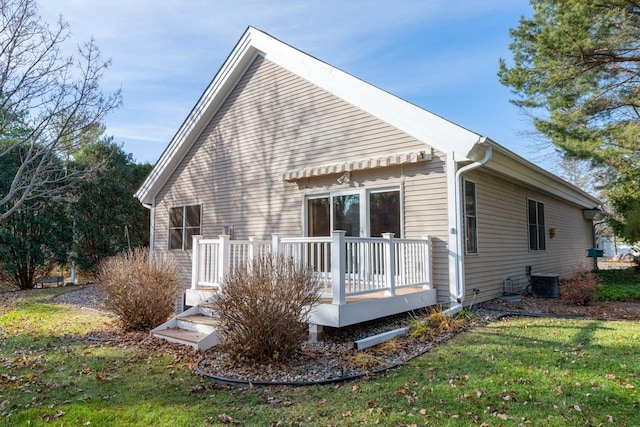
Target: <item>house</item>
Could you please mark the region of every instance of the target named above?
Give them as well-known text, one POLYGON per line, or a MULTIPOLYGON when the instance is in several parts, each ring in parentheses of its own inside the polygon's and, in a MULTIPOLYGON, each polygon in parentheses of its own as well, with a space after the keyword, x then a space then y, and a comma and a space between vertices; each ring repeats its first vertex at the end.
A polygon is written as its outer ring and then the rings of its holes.
POLYGON ((322 326, 341 326, 438 303, 457 311, 463 306, 503 296, 505 283, 522 283, 532 271, 568 275, 582 262, 588 264, 587 249, 593 247, 592 213, 601 203, 595 198, 515 154, 495 142, 403 100, 249 26, 135 195, 151 212, 151 245, 154 251, 169 252, 185 267, 185 305, 196 306, 213 295, 225 271, 259 252, 282 251, 312 265, 322 278, 324 302, 311 319, 313 332, 320 332, 322 326))

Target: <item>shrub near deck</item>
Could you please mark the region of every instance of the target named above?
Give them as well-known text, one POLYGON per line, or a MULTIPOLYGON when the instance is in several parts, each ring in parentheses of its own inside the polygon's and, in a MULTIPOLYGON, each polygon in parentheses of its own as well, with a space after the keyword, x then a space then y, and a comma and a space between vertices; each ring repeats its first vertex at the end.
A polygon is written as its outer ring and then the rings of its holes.
POLYGON ((222 349, 238 361, 252 362, 284 361, 296 354, 307 337, 306 324, 310 312, 319 300, 317 276, 308 268, 298 264, 282 256, 274 258, 269 254, 255 259, 250 266, 243 266, 228 274, 218 296, 215 314, 220 323, 220 332, 222 339, 222 349))
POLYGON ((147 248, 137 248, 117 255, 102 262, 99 269, 99 288, 105 295, 104 301, 106 308, 115 313, 119 318, 122 328, 126 331, 148 331, 164 322, 174 314, 174 304, 181 290, 181 279, 179 267, 175 261, 166 255, 152 255, 147 248))

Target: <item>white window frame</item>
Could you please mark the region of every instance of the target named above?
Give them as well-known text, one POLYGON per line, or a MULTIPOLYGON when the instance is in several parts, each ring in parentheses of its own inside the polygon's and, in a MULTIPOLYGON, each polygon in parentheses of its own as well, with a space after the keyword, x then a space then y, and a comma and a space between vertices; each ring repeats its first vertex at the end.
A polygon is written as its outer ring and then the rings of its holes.
MULTIPOLYGON (((378 187, 364 187, 332 190, 319 193, 312 193, 306 194, 303 198, 303 206, 302 227, 304 236, 309 236, 308 213, 308 201, 314 199, 325 198, 329 198, 331 208, 330 221, 330 230, 334 230, 333 205, 333 197, 358 194, 360 201, 360 237, 370 237, 370 207, 369 194, 374 193, 393 191, 398 191, 400 196, 400 229, 402 234, 404 234, 404 199, 403 186, 399 184, 395 184, 378 187)), ((394 236, 398 238, 402 236, 394 236)))
POLYGON ((465 251, 465 254, 472 255, 479 255, 478 220, 478 215, 477 192, 477 185, 476 181, 464 179, 463 184, 463 201, 462 205, 463 210, 464 226, 463 228, 464 232, 464 238, 463 242, 465 251), (467 221, 466 198, 466 187, 467 183, 473 184, 474 188, 474 199, 475 217, 474 215, 475 223, 475 251, 469 251, 467 247, 467 221))
POLYGON ((539 200, 532 198, 527 198, 526 212, 527 226, 527 244, 529 252, 541 252, 546 251, 546 212, 545 203, 539 200), (530 210, 529 207, 529 202, 534 202, 536 205, 536 227, 537 237, 536 241, 537 243, 536 248, 531 248, 531 224, 529 221, 530 210), (540 224, 538 221, 538 217, 539 205, 542 205, 544 210, 543 219, 544 222, 543 227, 542 234, 539 233, 540 224), (544 239, 544 248, 540 248, 540 234, 544 239))
MULTIPOLYGON (((187 211, 186 213, 188 207, 197 206, 199 207, 199 223, 200 235, 202 232, 202 226, 203 204, 183 204, 185 205, 170 206, 168 214, 169 219, 168 226, 168 234, 167 247, 169 251, 187 250, 191 250, 193 248, 188 248, 187 239, 187 211), (181 248, 171 248, 171 233, 172 229, 171 224, 171 211, 178 208, 182 208, 182 243, 181 248)), ((196 228, 194 227, 188 227, 191 228, 196 228)))

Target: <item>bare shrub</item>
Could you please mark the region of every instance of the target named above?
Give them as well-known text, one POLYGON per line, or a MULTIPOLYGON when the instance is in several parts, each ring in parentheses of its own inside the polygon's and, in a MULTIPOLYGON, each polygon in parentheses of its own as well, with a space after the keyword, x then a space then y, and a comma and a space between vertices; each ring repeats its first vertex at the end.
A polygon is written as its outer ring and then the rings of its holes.
POLYGON ((125 331, 147 331, 166 321, 174 312, 174 304, 181 291, 181 278, 179 265, 172 259, 166 256, 151 255, 147 248, 136 248, 107 259, 100 264, 98 275, 99 279, 98 287, 105 297, 105 307, 115 313, 118 317, 125 331))
POLYGON ((597 301, 598 277, 593 271, 583 271, 575 274, 573 277, 563 280, 559 290, 560 298, 570 304, 586 306, 591 302, 597 301))
POLYGON ((410 336, 424 342, 428 342, 433 341, 443 334, 451 332, 456 332, 467 327, 472 319, 468 312, 463 311, 453 316, 448 315, 443 312, 441 308, 432 308, 428 316, 423 318, 417 317, 411 320, 410 336))
POLYGON ((217 301, 216 315, 220 323, 219 330, 222 341, 221 348, 236 360, 250 362, 282 361, 290 358, 296 354, 307 337, 305 325, 312 309, 317 303, 319 298, 317 278, 310 269, 282 256, 274 257, 267 255, 255 259, 250 265, 242 266, 226 276, 217 301))

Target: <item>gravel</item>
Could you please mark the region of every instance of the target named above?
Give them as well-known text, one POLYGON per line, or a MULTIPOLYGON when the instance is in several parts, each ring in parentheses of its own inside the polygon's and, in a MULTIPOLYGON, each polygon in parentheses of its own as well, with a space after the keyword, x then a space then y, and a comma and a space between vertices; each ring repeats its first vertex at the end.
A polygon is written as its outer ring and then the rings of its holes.
POLYGON ((107 311, 104 305, 104 299, 98 290, 95 284, 91 283, 87 283, 89 284, 73 286, 77 288, 55 296, 51 299, 58 303, 74 305, 89 309, 100 311, 107 311))

